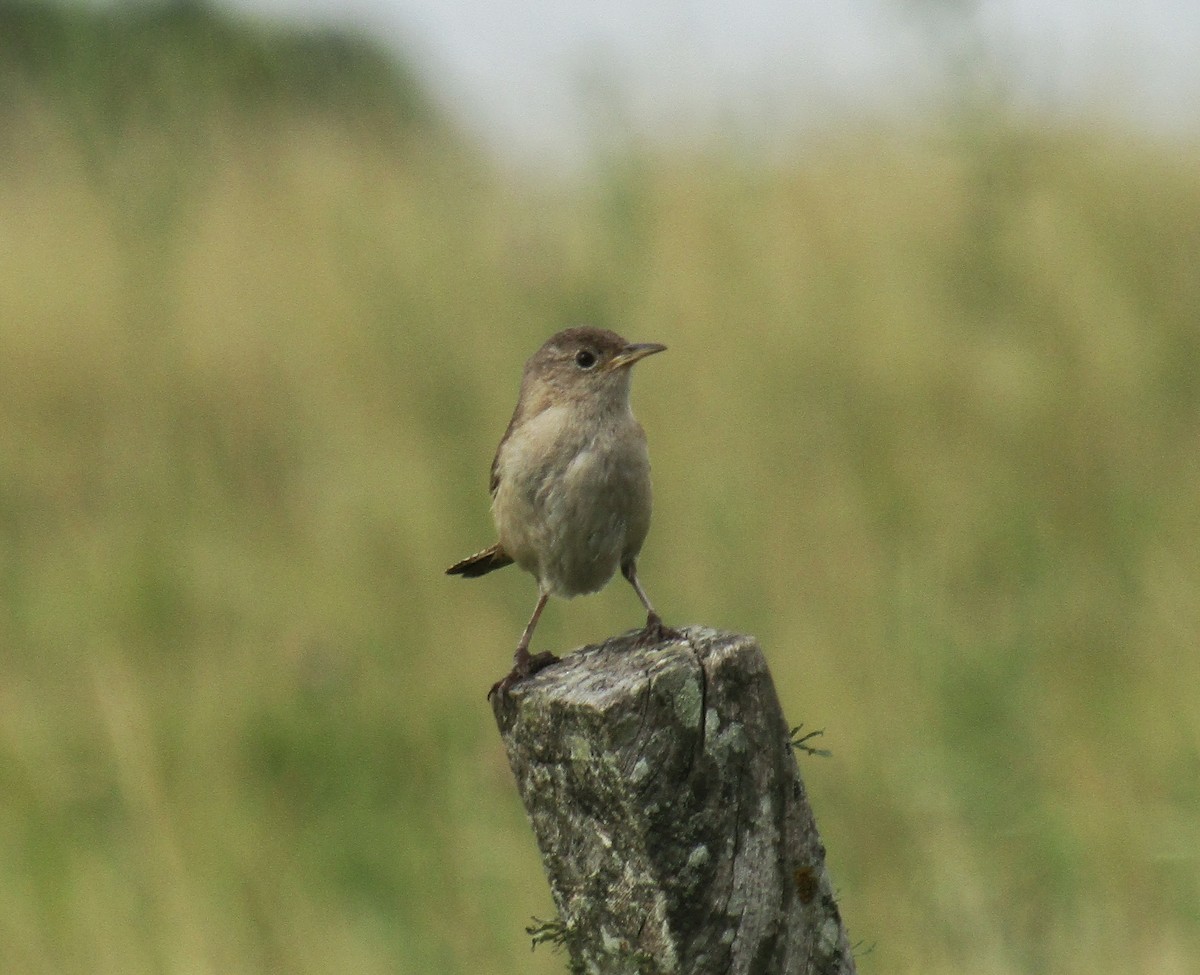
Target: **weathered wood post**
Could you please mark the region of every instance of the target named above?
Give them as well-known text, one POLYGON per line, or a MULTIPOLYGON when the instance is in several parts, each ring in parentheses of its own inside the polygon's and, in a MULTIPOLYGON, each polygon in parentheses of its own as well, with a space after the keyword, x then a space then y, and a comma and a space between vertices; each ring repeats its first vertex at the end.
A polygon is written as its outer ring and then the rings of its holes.
POLYGON ((678 640, 641 648, 631 634, 577 652, 492 700, 495 716, 540 849, 561 923, 557 938, 569 951, 572 971, 609 975, 854 975, 855 965, 824 864, 824 852, 789 740, 789 734, 763 654, 754 638, 692 627, 678 640))

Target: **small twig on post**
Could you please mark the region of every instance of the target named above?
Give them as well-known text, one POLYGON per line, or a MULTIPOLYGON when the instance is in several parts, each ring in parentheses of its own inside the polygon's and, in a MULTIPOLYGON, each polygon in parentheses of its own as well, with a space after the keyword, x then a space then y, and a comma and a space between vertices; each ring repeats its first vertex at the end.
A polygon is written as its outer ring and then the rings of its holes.
POLYGON ((537 838, 562 925, 543 937, 568 949, 572 971, 664 975, 855 975, 855 965, 824 863, 824 853, 792 749, 792 742, 761 649, 752 638, 690 627, 683 639, 641 648, 632 634, 581 650, 493 699, 493 708, 518 785, 537 838))
POLYGON ((827 758, 832 756, 832 752, 827 749, 818 748, 808 743, 814 739, 824 736, 824 730, 820 729, 801 734, 803 723, 791 729, 789 736, 789 743, 792 748, 810 755, 827 758))

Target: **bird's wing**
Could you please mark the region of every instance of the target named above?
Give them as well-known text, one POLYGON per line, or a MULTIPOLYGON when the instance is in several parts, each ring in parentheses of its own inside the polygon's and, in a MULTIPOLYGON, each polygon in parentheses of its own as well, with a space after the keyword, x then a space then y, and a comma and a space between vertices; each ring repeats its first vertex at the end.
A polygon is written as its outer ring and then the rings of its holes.
POLYGON ((513 430, 521 411, 521 402, 518 401, 517 407, 499 443, 491 465, 489 485, 490 495, 494 498, 498 489, 500 481, 500 466, 501 456, 513 430))
MULTIPOLYGON (((490 495, 494 498, 498 490, 500 479, 499 465, 500 449, 498 448, 493 460, 491 467, 489 486, 490 495)), ((503 447, 503 440, 500 446, 503 447)))

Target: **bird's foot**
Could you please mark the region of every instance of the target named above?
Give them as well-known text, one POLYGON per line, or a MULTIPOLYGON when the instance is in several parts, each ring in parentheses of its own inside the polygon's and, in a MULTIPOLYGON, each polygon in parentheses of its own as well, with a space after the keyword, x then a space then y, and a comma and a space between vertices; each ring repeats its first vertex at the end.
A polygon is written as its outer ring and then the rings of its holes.
POLYGON ((512 670, 504 677, 495 683, 488 692, 487 699, 491 700, 494 695, 498 694, 502 697, 506 695, 513 685, 551 665, 559 662, 560 658, 548 651, 531 656, 525 648, 520 648, 517 653, 512 670))
POLYGON ((665 625, 660 617, 655 612, 648 613, 646 624, 637 636, 636 645, 642 647, 683 639, 683 632, 665 625))

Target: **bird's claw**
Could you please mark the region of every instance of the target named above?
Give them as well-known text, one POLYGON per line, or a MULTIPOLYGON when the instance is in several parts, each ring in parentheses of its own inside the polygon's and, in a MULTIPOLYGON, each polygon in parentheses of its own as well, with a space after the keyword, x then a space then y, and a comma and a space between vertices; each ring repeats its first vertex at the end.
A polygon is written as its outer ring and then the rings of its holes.
POLYGON ((504 677, 495 683, 489 691, 487 697, 489 701, 498 693, 503 698, 515 684, 547 667, 559 662, 561 658, 548 651, 544 651, 536 655, 518 654, 512 670, 504 677))
POLYGON ((660 617, 655 613, 649 613, 645 625, 636 638, 636 645, 642 647, 684 639, 682 632, 665 625, 660 617))

